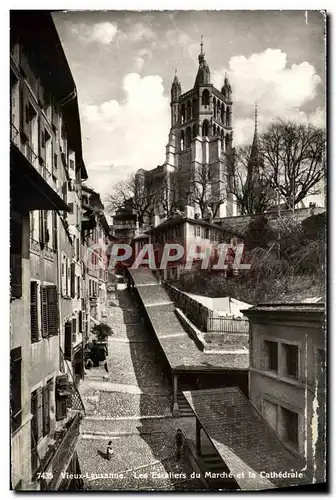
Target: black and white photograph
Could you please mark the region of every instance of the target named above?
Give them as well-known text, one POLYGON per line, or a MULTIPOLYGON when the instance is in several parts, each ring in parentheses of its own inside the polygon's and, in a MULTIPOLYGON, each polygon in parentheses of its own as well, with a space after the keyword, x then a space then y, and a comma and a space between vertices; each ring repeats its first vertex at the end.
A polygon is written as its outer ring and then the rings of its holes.
POLYGON ((158 10, 152 10, 10 10, 9 23, 10 79, 9 214, 10 218, 9 397, 9 423, 3 441, 10 449, 10 473, 8 490, 36 492, 249 492, 280 490, 298 492, 327 485, 327 185, 326 58, 328 14, 326 10, 158 10))

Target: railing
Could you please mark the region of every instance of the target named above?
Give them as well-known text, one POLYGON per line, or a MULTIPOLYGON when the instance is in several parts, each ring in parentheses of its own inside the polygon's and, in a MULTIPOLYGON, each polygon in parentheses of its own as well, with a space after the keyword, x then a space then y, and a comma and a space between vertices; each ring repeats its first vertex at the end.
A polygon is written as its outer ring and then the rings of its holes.
POLYGON ((84 416, 85 414, 85 407, 78 390, 75 381, 72 371, 69 367, 69 366, 66 360, 65 360, 63 351, 60 348, 60 356, 63 361, 63 365, 68 375, 72 382, 72 391, 71 400, 69 403, 70 408, 82 412, 84 416))
POLYGON ((249 321, 242 318, 229 318, 213 314, 217 314, 210 310, 209 313, 207 327, 207 332, 217 332, 231 334, 248 334, 249 330, 249 321))
POLYGON ((46 489, 50 491, 56 490, 59 482, 61 472, 66 471, 66 468, 75 450, 77 441, 80 433, 80 425, 82 418, 82 414, 78 413, 68 421, 65 428, 63 428, 53 448, 53 452, 48 462, 44 468, 44 470, 52 475, 52 479, 48 484, 46 489))
POLYGON ((177 307, 179 307, 188 318, 196 326, 203 331, 207 331, 208 315, 209 317, 210 310, 175 287, 165 283, 165 287, 168 294, 177 307))
POLYGON ((12 122, 11 124, 11 140, 24 155, 29 161, 32 165, 40 174, 51 187, 56 190, 56 186, 51 173, 46 164, 40 164, 38 157, 38 155, 32 148, 27 141, 21 144, 20 132, 12 122))
POLYGON ((175 287, 166 283, 165 285, 166 290, 170 297, 178 308, 180 308, 192 323, 203 332, 212 332, 228 334, 247 334, 249 331, 249 321, 243 318, 237 318, 220 315, 215 311, 208 308, 175 287))

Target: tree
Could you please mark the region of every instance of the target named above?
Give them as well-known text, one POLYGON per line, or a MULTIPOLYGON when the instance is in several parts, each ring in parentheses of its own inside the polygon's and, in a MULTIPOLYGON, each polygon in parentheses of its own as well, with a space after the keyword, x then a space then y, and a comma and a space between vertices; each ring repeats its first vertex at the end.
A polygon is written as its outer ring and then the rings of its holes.
POLYGON ((253 214, 259 214, 265 212, 272 205, 272 191, 270 187, 270 183, 268 174, 264 168, 262 155, 258 152, 258 157, 256 162, 252 161, 252 146, 242 146, 235 149, 229 159, 229 169, 231 172, 229 187, 229 191, 234 194, 241 211, 242 215, 253 214))
POLYGON ((127 208, 135 214, 140 225, 143 225, 145 217, 152 214, 154 202, 155 201, 154 192, 150 185, 145 186, 144 177, 133 173, 126 181, 119 181, 114 187, 112 194, 108 196, 108 203, 107 207, 108 211, 113 212, 119 209, 123 209, 127 208))
POLYGON ((324 164, 325 134, 324 130, 310 124, 300 124, 293 121, 278 119, 275 123, 271 124, 260 139, 260 150, 269 179, 271 188, 277 192, 282 200, 286 202, 286 207, 294 210, 295 206, 309 195, 317 193, 317 184, 324 178, 324 164))
POLYGON ((213 218, 217 216, 220 207, 227 197, 226 187, 224 179, 219 179, 214 175, 214 171, 205 163, 195 170, 194 175, 190 175, 189 188, 189 196, 192 202, 199 206, 202 218, 206 217, 209 209, 211 207, 213 218))

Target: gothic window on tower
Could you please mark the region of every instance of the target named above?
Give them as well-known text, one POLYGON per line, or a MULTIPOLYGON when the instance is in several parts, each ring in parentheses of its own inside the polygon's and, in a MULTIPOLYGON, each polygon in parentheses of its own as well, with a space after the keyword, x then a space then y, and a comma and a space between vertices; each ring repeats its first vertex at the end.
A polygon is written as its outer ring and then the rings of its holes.
POLYGON ((224 105, 222 102, 221 109, 221 122, 224 123, 225 121, 225 110, 224 105))
POLYGON ((220 101, 217 101, 217 112, 218 118, 219 118, 221 110, 221 106, 220 101))
POLYGON ((202 136, 204 137, 209 135, 209 124, 208 120, 204 120, 202 126, 202 136))
POLYGON ((180 144, 180 148, 182 152, 184 150, 185 140, 184 131, 182 129, 181 133, 180 144))
POLYGON ((217 126, 213 125, 213 136, 216 136, 216 127, 217 126))
POLYGON ((194 119, 197 115, 197 109, 198 107, 197 100, 198 99, 194 98, 192 100, 192 116, 194 119))
POLYGON ((181 109, 181 123, 183 124, 185 121, 185 106, 186 105, 182 104, 181 109))
POLYGON ((191 141, 191 128, 189 127, 187 127, 186 132, 186 148, 190 147, 191 141))
POLYGON ((197 137, 197 126, 195 123, 193 126, 193 138, 197 137))
POLYGON ((187 120, 190 120, 191 118, 191 104, 190 100, 188 100, 187 105, 187 120))
POLYGON ((226 126, 230 126, 230 111, 228 106, 226 109, 226 126))
POLYGON ((210 95, 208 90, 206 89, 205 89, 202 94, 202 105, 205 106, 209 105, 210 101, 210 95))
POLYGON ((217 116, 217 109, 216 100, 214 96, 213 101, 213 107, 214 117, 216 120, 217 116))

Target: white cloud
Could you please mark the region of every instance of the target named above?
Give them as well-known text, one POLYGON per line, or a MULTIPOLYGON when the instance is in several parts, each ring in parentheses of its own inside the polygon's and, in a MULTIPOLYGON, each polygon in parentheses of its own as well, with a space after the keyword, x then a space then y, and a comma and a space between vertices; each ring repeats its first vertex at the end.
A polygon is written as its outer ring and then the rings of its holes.
POLYGON ((111 43, 115 38, 118 32, 118 28, 116 24, 108 22, 102 22, 91 25, 84 24, 84 23, 72 25, 71 29, 73 33, 78 35, 82 40, 88 43, 92 42, 96 42, 101 43, 107 45, 111 43))
POLYGON ((111 100, 98 105, 89 104, 81 108, 83 134, 91 139, 84 143, 84 156, 88 169, 93 173, 91 177, 96 188, 101 190, 103 194, 108 192, 113 184, 140 168, 151 169, 165 161, 165 146, 167 142, 170 122, 170 116, 169 99, 164 94, 162 78, 156 75, 142 77, 136 73, 129 73, 124 77, 123 86, 126 96, 125 100, 111 100), (105 172, 97 171, 97 175, 93 175, 96 168, 100 170, 103 166, 107 166, 105 172))
POLYGON ((307 62, 287 66, 287 55, 279 49, 268 49, 263 52, 252 54, 248 59, 244 56, 235 56, 230 59, 228 67, 212 73, 212 81, 217 88, 221 89, 226 71, 233 89, 234 115, 239 116, 234 125, 235 143, 246 142, 250 140, 253 133, 253 125, 254 102, 258 101, 258 112, 261 129, 275 117, 283 117, 305 121, 309 120, 320 125, 325 123, 322 109, 308 116, 301 110, 302 106, 311 101, 316 97, 321 80, 313 66, 307 62))

